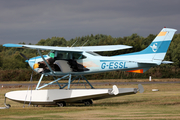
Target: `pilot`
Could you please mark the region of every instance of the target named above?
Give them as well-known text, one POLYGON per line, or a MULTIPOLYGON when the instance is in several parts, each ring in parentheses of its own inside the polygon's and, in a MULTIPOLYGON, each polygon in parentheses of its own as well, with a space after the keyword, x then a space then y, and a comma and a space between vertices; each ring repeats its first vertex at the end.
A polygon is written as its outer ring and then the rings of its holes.
MULTIPOLYGON (((37 62, 39 63, 34 64, 34 69, 37 68, 43 68, 43 72, 49 72, 50 71, 45 62, 43 61, 41 62, 37 62)), ((52 69, 53 71, 54 69, 54 64, 53 64, 55 60, 54 61, 54 56, 55 56, 54 52, 51 52, 50 54, 50 58, 46 59, 46 61, 52 69)))

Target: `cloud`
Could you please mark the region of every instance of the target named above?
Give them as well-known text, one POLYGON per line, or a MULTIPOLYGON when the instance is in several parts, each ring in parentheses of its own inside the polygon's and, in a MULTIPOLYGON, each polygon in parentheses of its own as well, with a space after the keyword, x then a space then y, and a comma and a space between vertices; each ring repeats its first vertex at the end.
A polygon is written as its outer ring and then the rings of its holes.
POLYGON ((24 0, 18 0, 14 1, 13 0, 9 1, 0 1, 0 45, 8 42, 17 43, 21 42, 30 43, 37 43, 41 39, 46 39, 55 36, 63 37, 67 40, 73 38, 90 34, 105 34, 110 35, 114 37, 121 37, 128 36, 134 33, 138 34, 145 37, 151 34, 156 34, 165 26, 174 28, 179 29, 180 27, 179 23, 180 15, 179 0, 174 0, 173 2, 168 0, 159 1, 155 0, 148 1, 140 0, 133 1, 121 0, 122 1, 116 0, 90 0, 76 0, 78 1, 70 0, 66 1, 60 0, 51 0, 53 1, 45 0, 38 0, 34 1, 24 0))

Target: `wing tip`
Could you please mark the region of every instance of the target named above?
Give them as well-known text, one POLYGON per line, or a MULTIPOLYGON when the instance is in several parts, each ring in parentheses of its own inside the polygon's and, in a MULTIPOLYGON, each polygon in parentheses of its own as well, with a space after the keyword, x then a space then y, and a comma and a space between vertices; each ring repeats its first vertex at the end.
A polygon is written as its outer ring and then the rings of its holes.
POLYGON ((4 47, 23 47, 23 45, 10 43, 6 43, 8 44, 3 44, 4 47))

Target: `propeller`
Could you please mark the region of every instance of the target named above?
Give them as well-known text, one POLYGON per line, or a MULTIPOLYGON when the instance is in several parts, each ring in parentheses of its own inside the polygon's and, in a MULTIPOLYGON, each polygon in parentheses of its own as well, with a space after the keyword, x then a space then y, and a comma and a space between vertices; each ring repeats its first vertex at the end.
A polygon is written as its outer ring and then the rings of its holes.
POLYGON ((21 53, 19 54, 27 60, 29 60, 29 58, 28 58, 23 54, 21 53))

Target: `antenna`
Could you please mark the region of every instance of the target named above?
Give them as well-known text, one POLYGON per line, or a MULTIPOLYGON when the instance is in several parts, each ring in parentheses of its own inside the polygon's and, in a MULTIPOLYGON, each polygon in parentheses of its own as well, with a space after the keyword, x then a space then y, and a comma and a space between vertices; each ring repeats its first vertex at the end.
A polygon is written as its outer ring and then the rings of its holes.
POLYGON ((81 46, 83 47, 89 40, 89 39, 81 46))
POLYGON ((76 42, 70 47, 73 47, 74 45, 78 40, 77 38, 76 42))

